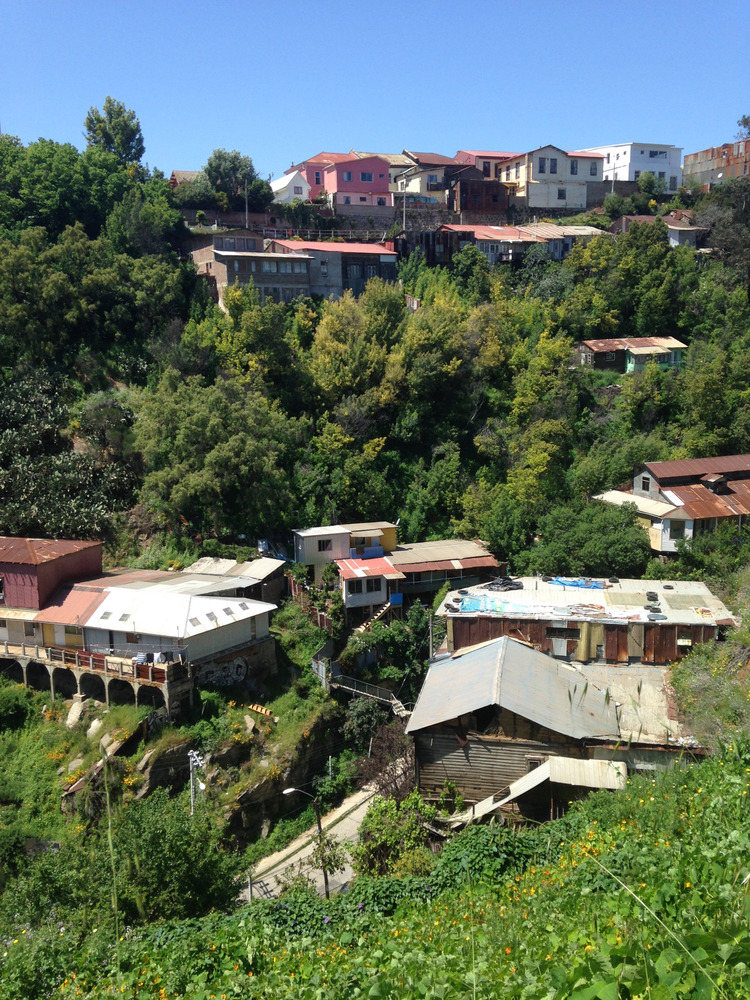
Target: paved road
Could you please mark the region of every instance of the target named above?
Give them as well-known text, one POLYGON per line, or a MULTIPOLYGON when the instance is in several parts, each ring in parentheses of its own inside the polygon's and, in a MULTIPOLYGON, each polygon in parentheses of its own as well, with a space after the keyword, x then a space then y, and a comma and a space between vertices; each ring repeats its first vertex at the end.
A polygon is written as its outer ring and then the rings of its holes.
MULTIPOLYGON (((276 876, 282 873, 295 874, 302 862, 302 872, 314 881, 317 891, 322 895, 324 891, 323 873, 306 862, 315 846, 318 836, 317 827, 313 826, 284 849, 261 860, 253 872, 253 898, 278 895, 281 886, 276 876)), ((323 830, 344 844, 356 841, 359 828, 375 791, 369 787, 351 795, 337 808, 322 818, 323 830)), ((345 870, 328 876, 331 893, 341 890, 351 878, 353 873, 348 865, 345 870)), ((249 887, 247 883, 239 896, 242 901, 247 902, 249 897, 249 887)))

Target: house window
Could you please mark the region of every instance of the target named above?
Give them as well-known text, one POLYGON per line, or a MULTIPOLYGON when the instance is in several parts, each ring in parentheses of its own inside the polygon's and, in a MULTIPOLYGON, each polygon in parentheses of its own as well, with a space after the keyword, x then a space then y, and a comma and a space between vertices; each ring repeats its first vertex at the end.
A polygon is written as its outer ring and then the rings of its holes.
POLYGON ((538 171, 540 175, 546 173, 546 157, 539 157, 538 164, 538 171))
POLYGON ((262 273, 277 273, 277 262, 274 260, 264 260, 262 263, 262 273))
POLYGON ((278 261, 278 269, 280 273, 292 273, 292 261, 278 261))
POLYGON ((590 176, 597 176, 597 163, 593 161, 590 165, 590 176))
POLYGON ((214 237, 214 248, 219 250, 223 249, 224 243, 223 237, 214 237))
POLYGON ((245 251, 245 238, 238 238, 236 241, 236 249, 241 251, 245 251))
MULTIPOLYGON (((669 191, 677 191, 677 176, 670 176, 669 185, 669 191)), ((745 166, 745 172, 747 172, 747 166, 745 166)))
POLYGON ((4 602, 5 598, 4 591, 4 578, 0 576, 0 601, 4 602))
POLYGON ((368 280, 377 276, 377 267, 374 265, 365 265, 365 278, 368 280))
POLYGON ((366 589, 368 593, 377 593, 381 592, 382 588, 382 582, 381 578, 368 578, 366 581, 366 589))
POLYGON ((684 530, 685 528, 684 521, 680 520, 670 520, 669 523, 670 527, 669 536, 670 540, 678 540, 684 538, 684 530))
POLYGON ((651 484, 650 481, 650 477, 644 475, 641 479, 641 489, 645 492, 650 492, 650 488, 651 484))
POLYGON ((224 246, 225 250, 235 250, 235 239, 233 238, 226 237, 224 241, 224 246))
POLYGON ((3 629, 7 628, 7 621, 4 619, 0 619, 0 629, 3 629))
MULTIPOLYGON (((360 182, 365 183, 369 183, 373 182, 373 172, 360 172, 360 182)), ((351 180, 351 174, 350 177, 351 180)))
POLYGON ((349 205, 351 204, 351 199, 349 196, 345 196, 344 199, 344 204, 349 205))
POLYGON ((328 262, 325 260, 320 262, 320 272, 321 276, 328 276, 328 262))
POLYGON ((300 196, 303 194, 303 190, 302 186, 299 185, 295 185, 293 189, 293 193, 296 195, 300 196))
POLYGON ((505 177, 506 181, 510 181, 511 177, 511 170, 510 166, 506 166, 506 170, 505 177))
POLYGON ((550 158, 550 174, 557 174, 557 158, 550 158))
POLYGON ((605 353, 604 351, 606 361, 614 361, 615 359, 615 352, 613 351, 606 351, 605 353))
MULTIPOLYGON (((66 625, 64 628, 64 635, 83 636, 83 629, 77 626, 66 625)), ((32 626, 32 635, 33 633, 33 624, 32 626)))
POLYGON ((361 594, 362 592, 362 580, 353 580, 348 582, 348 591, 350 595, 361 594))
POLYGON ((580 628, 574 627, 570 628, 566 627, 558 627, 548 626, 546 629, 546 633, 547 637, 573 639, 580 639, 580 628))
POLYGON ((428 182, 428 183, 437 184, 438 182, 438 175, 436 174, 428 174, 427 178, 428 182))
POLYGON ((610 162, 610 153, 607 153, 606 156, 606 161, 608 165, 610 162))
POLYGON ((235 260, 233 264, 234 273, 237 274, 239 273, 239 261, 235 260))
POLYGON ((519 179, 520 175, 520 164, 518 161, 515 165, 515 179, 519 179))
POLYGON ((362 276, 362 265, 358 264, 349 264, 347 267, 347 275, 350 280, 355 279, 360 279, 362 276))
POLYGON ((34 637, 35 633, 34 622, 24 622, 24 637, 34 637))
POLYGON ((360 196, 359 199, 360 202, 365 202, 367 201, 367 197, 365 196, 360 196))
POLYGON ((637 181, 641 174, 641 171, 639 170, 635 170, 634 173, 634 179, 637 181))
POLYGON ((352 171, 342 171, 342 182, 352 182, 352 171))
POLYGON ((490 161, 483 161, 482 172, 484 177, 491 177, 491 166, 490 161))
POLYGON ((566 200, 566 189, 558 188, 557 195, 557 199, 560 200, 566 200))
POLYGON ((378 197, 377 200, 377 205, 383 207, 385 206, 386 202, 384 197, 378 197))
POLYGON ((649 158, 666 158, 667 155, 665 150, 649 150, 649 158))
POLYGON ((316 185, 321 185, 322 181, 322 179, 321 172, 317 171, 314 174, 314 180, 316 185))
POLYGON ((570 162, 570 173, 574 176, 578 174, 578 160, 573 158, 570 162))
POLYGON ((660 180, 664 180, 666 179, 666 175, 664 171, 659 171, 658 174, 658 179, 660 180))
POLYGON ((318 539, 318 552, 323 552, 332 551, 332 539, 318 539))
POLYGON ((304 261, 294 261, 293 264, 293 273, 298 274, 305 274, 307 271, 307 263, 304 261))

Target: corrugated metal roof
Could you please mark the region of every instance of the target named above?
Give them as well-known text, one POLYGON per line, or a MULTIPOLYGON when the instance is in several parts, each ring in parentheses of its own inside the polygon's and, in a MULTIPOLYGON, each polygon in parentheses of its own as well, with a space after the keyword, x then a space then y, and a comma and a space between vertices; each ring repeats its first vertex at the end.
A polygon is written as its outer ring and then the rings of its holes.
POLYGON ((246 562, 238 563, 231 559, 224 559, 208 557, 203 557, 185 569, 182 573, 212 576, 221 576, 238 578, 238 583, 245 586, 260 582, 283 566, 285 560, 264 557, 246 562))
POLYGON ((9 608, 3 607, 0 610, 0 619, 4 620, 8 619, 12 620, 33 621, 39 612, 35 609, 9 608))
POLYGON ((118 587, 111 590, 89 618, 81 623, 92 627, 173 637, 186 638, 207 632, 232 622, 247 620, 276 609, 275 605, 246 598, 220 597, 207 597, 176 592, 156 592, 152 589, 136 590, 118 587))
POLYGON ((698 477, 712 473, 750 472, 750 454, 728 456, 645 463, 644 468, 648 469, 657 480, 694 476, 698 477))
POLYGON ((586 340, 581 342, 594 352, 628 350, 632 353, 653 353, 653 348, 659 348, 663 350, 685 349, 687 345, 672 337, 654 338, 615 338, 596 340, 586 340))
POLYGON ((345 243, 318 241, 297 241, 273 240, 275 244, 286 247, 295 252, 316 251, 321 251, 332 254, 364 254, 397 257, 397 253, 379 244, 353 243, 345 243))
POLYGON ((625 762, 590 759, 580 759, 553 756, 536 768, 509 786, 509 794, 497 804, 498 808, 520 797, 547 781, 554 783, 577 787, 616 789, 624 788, 627 780, 627 766, 625 762))
POLYGON ((371 529, 374 534, 376 530, 382 532, 383 529, 398 527, 391 522, 383 521, 377 521, 375 522, 359 522, 342 524, 341 527, 345 528, 352 533, 360 533, 367 534, 371 529))
POLYGON ((675 508, 673 504, 667 503, 620 490, 609 490, 593 498, 614 505, 621 506, 627 503, 633 503, 639 512, 657 518, 669 517, 676 509, 679 513, 680 508, 675 508))
POLYGON ((84 541, 49 539, 23 538, 0 536, 0 563, 7 563, 37 565, 74 553, 93 548, 102 548, 102 543, 97 541, 84 541))
POLYGON ((410 733, 475 712, 482 708, 493 705, 502 707, 551 730, 575 738, 620 737, 615 703, 602 691, 590 684, 573 668, 508 637, 504 637, 454 654, 450 659, 432 662, 406 730, 410 733))
MULTIPOLYGON (((472 565, 498 566, 497 562, 485 547, 476 542, 458 539, 443 540, 400 545, 387 555, 391 563, 403 569, 407 566, 422 566, 426 569, 436 568, 435 563, 446 563, 442 568, 461 568, 453 565, 453 560, 459 560, 462 566, 466 560, 473 560, 472 565)), ((413 568, 409 571, 421 571, 413 568)))
POLYGON ((347 535, 351 532, 341 525, 332 525, 330 526, 320 526, 307 529, 293 529, 294 534, 304 537, 311 537, 331 535, 347 535))
POLYGON ((393 567, 388 558, 373 558, 369 559, 354 559, 336 560, 342 579, 347 580, 360 579, 370 577, 382 577, 389 580, 404 579, 404 574, 393 567))
POLYGON ((49 604, 35 615, 35 621, 50 624, 83 625, 104 601, 106 597, 106 591, 83 590, 74 586, 62 588, 58 590, 49 604))

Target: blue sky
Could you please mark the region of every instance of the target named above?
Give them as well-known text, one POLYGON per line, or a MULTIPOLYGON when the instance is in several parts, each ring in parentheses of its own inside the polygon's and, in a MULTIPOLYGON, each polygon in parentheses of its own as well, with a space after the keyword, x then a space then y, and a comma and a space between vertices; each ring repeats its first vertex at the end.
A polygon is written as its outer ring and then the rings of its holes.
POLYGON ((238 0, 234 4, 165 0, 1 0, 0 128, 27 143, 43 137, 84 147, 83 121, 88 109, 110 95, 136 111, 142 125, 148 165, 164 170, 201 168, 214 148, 237 149, 251 156, 260 174, 278 176, 292 163, 324 150, 431 151, 452 155, 460 148, 526 151, 549 142, 568 149, 626 141, 672 143, 690 152, 733 139, 738 117, 750 113, 750 0, 556 0, 397 0, 387 3, 359 0, 238 0))

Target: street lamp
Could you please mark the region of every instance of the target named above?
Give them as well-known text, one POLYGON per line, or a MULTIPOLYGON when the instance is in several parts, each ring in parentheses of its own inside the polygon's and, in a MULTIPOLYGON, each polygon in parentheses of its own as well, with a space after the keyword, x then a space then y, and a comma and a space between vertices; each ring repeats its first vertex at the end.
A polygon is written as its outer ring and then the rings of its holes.
MULTIPOLYGON (((204 767, 204 759, 194 750, 189 750, 188 756, 190 771, 190 814, 194 816, 195 802, 195 784, 194 773, 196 769, 204 767)), ((204 783, 199 780, 198 784, 201 791, 204 791, 206 787, 204 783)))
POLYGON ((293 787, 283 789, 283 795, 287 795, 297 792, 304 795, 312 800, 313 805, 315 812, 319 839, 321 850, 321 868, 323 873, 325 894, 326 899, 330 899, 328 876, 327 870, 325 862, 323 832, 321 819, 320 806, 317 797, 301 789, 293 787))

